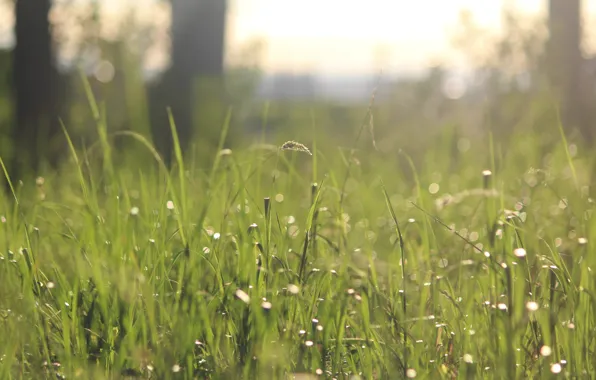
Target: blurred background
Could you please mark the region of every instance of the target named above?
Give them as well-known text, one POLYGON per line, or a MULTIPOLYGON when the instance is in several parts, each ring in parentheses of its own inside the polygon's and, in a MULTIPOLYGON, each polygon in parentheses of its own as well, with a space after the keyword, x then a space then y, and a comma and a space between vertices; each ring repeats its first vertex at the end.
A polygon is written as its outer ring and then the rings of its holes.
POLYGON ((213 153, 230 108, 230 132, 225 146, 233 148, 264 141, 279 144, 286 140, 350 147, 374 92, 374 130, 378 150, 388 153, 407 148, 414 159, 448 133, 455 149, 466 150, 488 135, 503 142, 521 130, 558 132, 553 126, 560 119, 571 137, 590 144, 594 137, 596 90, 596 0, 430 0, 408 1, 382 0, 117 0, 0 0, 0 155, 16 180, 57 168, 68 150, 59 122, 63 122, 77 148, 93 146, 104 124, 118 160, 133 159, 131 144, 115 137, 118 131, 134 131, 153 143, 168 163, 173 155, 167 108, 171 107, 184 152, 205 164, 213 153), (96 99, 96 106, 89 102, 89 90, 96 99))

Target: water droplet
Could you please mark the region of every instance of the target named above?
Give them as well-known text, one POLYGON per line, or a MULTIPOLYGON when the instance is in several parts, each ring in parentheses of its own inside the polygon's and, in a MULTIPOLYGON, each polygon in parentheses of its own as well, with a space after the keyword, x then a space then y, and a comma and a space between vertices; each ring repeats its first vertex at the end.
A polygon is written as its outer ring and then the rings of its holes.
POLYGON ((288 229, 288 233, 291 238, 295 238, 297 237, 299 233, 299 229, 297 226, 293 225, 291 225, 288 229))
POLYGON ((552 364, 550 369, 552 373, 557 374, 561 372, 562 371, 562 367, 561 364, 557 363, 553 363, 555 364, 552 364))
POLYGON ((523 248, 515 248, 513 252, 516 257, 521 258, 525 257, 526 255, 527 254, 525 249, 523 248))
POLYGON ((440 186, 436 183, 432 183, 429 187, 428 189, 430 194, 436 194, 440 190, 440 186))
POLYGON ((545 357, 549 356, 552 354, 552 350, 549 346, 545 345, 543 345, 540 349, 540 354, 545 357))
POLYGON ((448 265, 448 260, 445 258, 443 258, 439 260, 438 265, 441 268, 446 268, 448 265))
POLYGON ((298 294, 299 292, 299 288, 298 286, 293 284, 289 284, 287 288, 288 291, 293 294, 298 294))
POLYGON ((531 312, 536 311, 540 308, 539 307, 538 303, 533 301, 530 301, 526 303, 526 309, 531 312))
POLYGON ((237 290, 235 293, 236 297, 242 301, 248 304, 250 302, 250 298, 248 294, 242 290, 241 289, 237 289, 237 290))
POLYGON ((416 370, 411 368, 407 370, 406 373, 407 378, 416 378, 417 374, 416 370))

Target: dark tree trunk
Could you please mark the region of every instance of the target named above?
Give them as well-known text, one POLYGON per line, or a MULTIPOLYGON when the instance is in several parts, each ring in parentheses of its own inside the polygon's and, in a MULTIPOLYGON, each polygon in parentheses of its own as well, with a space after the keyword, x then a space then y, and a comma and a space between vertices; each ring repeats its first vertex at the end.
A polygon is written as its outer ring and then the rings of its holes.
POLYGON ((14 89, 16 104, 15 124, 13 128, 13 135, 14 153, 12 159, 12 170, 11 175, 17 180, 28 174, 36 175, 41 163, 45 162, 53 166, 57 163, 59 149, 56 149, 56 138, 60 130, 58 122, 59 88, 59 76, 54 64, 49 20, 50 0, 17 0, 15 6, 16 25, 15 29, 16 41, 13 58, 14 89))
POLYGON ((203 97, 214 96, 219 81, 223 75, 226 9, 227 0, 172 0, 172 41, 171 66, 164 76, 160 84, 153 89, 151 98, 152 108, 152 126, 154 141, 166 161, 170 162, 172 150, 172 140, 165 107, 171 107, 180 141, 182 150, 186 151, 193 137, 193 127, 198 126, 199 129, 205 127, 195 115, 208 114, 210 110, 205 107, 208 102, 204 102, 203 97))
POLYGON ((562 121, 566 128, 578 128, 585 138, 591 138, 591 133, 586 125, 584 101, 580 90, 581 86, 582 61, 581 48, 581 0, 549 0, 549 29, 550 35, 548 55, 549 74, 551 83, 559 99, 562 121))

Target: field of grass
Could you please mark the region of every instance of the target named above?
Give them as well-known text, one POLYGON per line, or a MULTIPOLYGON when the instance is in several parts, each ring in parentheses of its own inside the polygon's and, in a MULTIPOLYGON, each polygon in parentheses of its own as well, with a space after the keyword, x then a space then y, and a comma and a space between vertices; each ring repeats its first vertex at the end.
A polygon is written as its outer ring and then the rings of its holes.
POLYGON ((257 145, 233 151, 220 147, 209 171, 177 152, 174 168, 167 170, 146 139, 131 133, 118 135, 152 159, 141 165, 126 164, 111 148, 110 136, 101 124, 98 144, 86 151, 71 149, 71 159, 61 171, 30 182, 11 181, 12 191, 0 196, 0 379, 61 378, 99 379, 126 378, 288 378, 383 379, 410 378, 590 378, 596 376, 595 256, 596 227, 590 182, 596 156, 576 142, 567 140, 555 123, 539 131, 520 131, 506 143, 487 139, 461 140, 446 132, 416 161, 406 151, 378 152, 362 134, 351 148, 339 148, 330 140, 280 144, 296 138, 288 132, 279 145, 257 145))

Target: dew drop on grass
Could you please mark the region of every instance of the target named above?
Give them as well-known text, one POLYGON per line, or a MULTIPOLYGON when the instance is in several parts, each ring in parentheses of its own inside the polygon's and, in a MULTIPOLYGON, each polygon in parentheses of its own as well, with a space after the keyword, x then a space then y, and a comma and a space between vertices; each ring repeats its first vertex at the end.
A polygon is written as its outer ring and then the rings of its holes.
POLYGON ((557 374, 558 374, 562 371, 562 367, 560 363, 555 363, 553 364, 552 364, 550 369, 552 373, 557 374))
POLYGON ((293 225, 291 225, 288 229, 288 233, 291 238, 295 238, 297 237, 299 233, 299 229, 297 226, 293 225))
POLYGON ((540 349, 540 355, 546 357, 550 356, 552 354, 552 350, 549 346, 545 345, 543 345, 540 349))
POLYGON ((294 295, 299 293, 299 288, 298 286, 293 284, 289 284, 287 288, 287 289, 290 293, 294 294, 294 295))
POLYGON ((472 231, 469 236, 470 237, 468 237, 470 241, 474 242, 478 240, 479 236, 478 232, 474 231, 472 231))
POLYGON ((436 183, 432 183, 429 187, 428 189, 430 194, 436 194, 440 190, 440 186, 436 183))
POLYGON ((247 304, 250 302, 250 297, 247 293, 240 289, 237 289, 235 293, 236 297, 242 301, 247 304))
POLYGON ((530 301, 526 303, 526 309, 531 312, 536 311, 540 308, 539 307, 538 303, 533 301, 530 301))
POLYGON ((521 258, 525 257, 526 255, 527 254, 525 249, 523 248, 515 248, 513 252, 516 257, 521 258))
POLYGON ((445 258, 443 258, 439 260, 438 266, 441 268, 446 268, 448 265, 448 260, 445 258))
POLYGON ((416 370, 411 368, 407 370, 406 373, 407 378, 416 378, 417 374, 416 370))

